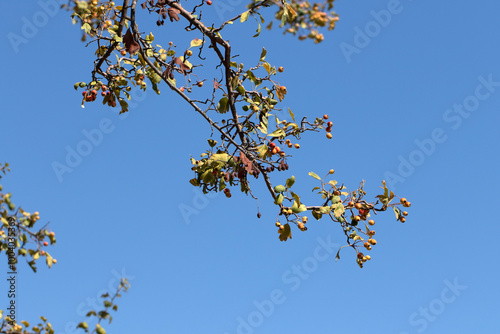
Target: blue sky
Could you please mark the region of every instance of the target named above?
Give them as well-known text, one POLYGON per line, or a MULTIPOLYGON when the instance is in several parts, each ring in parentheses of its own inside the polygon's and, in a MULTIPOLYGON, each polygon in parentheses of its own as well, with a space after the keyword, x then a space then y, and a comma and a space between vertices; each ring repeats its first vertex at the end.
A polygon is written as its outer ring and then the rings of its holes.
MULTIPOLYGON (((189 158, 203 153, 210 131, 201 118, 164 88, 163 94, 132 92, 136 101, 125 118, 97 103, 80 108, 81 94, 73 90, 73 83, 88 80, 94 52, 79 41, 79 28, 71 25, 68 13, 45 6, 52 1, 5 1, 0 4, 2 34, 1 133, 0 160, 11 163, 12 172, 2 180, 5 189, 13 193, 12 201, 28 211, 39 211, 43 223, 49 221, 59 241, 50 252, 59 261, 51 270, 41 269, 36 275, 24 266, 19 272, 19 317, 34 322, 39 315, 47 316, 58 334, 72 334, 99 294, 116 287, 116 277, 126 275, 133 287, 118 301, 119 309, 107 333, 134 333, 146 330, 167 333, 356 333, 360 331, 401 334, 495 332, 500 293, 497 282, 498 189, 500 84, 499 2, 380 0, 356 3, 340 0, 335 5, 341 21, 321 45, 298 41, 277 31, 263 31, 260 38, 251 38, 256 28, 252 20, 230 26, 225 35, 246 64, 257 61, 262 45, 268 50, 267 61, 286 70, 278 79, 289 88, 285 106, 310 118, 327 113, 334 122, 332 142, 325 139, 323 133, 306 135, 290 164, 290 170, 274 178, 279 183, 292 173, 297 177, 296 190, 308 198, 315 181, 306 175, 310 170, 322 174, 335 167, 335 178, 353 189, 364 178, 368 195, 376 196, 381 180, 386 179, 398 195, 407 197, 413 204, 406 224, 396 222, 391 212, 376 217, 377 245, 371 252, 372 260, 360 270, 348 250, 337 263, 331 252, 344 241, 339 228, 330 222, 309 220, 307 233, 294 230, 292 241, 279 242, 274 224, 277 209, 259 185, 262 219, 256 219, 257 203, 234 190, 231 200, 219 195, 204 198, 187 182, 192 176, 189 158), (68 152, 86 144, 86 133, 94 133, 100 129, 90 153, 59 178, 53 170, 54 162, 65 163, 68 152), (25 37, 22 44, 12 45, 9 34, 25 37), (26 22, 37 23, 36 31, 25 30, 26 22), (186 219, 180 209, 189 208, 195 212, 186 219)), ((206 9, 206 19, 218 23, 244 10, 244 1, 213 0, 215 5, 206 9)), ((139 16, 165 44, 176 37, 173 23, 156 30, 153 17, 139 16)), ((6 309, 6 293, 0 291, 0 308, 6 309)), ((214 75, 207 67, 204 72, 210 82, 214 75)), ((176 45, 189 45, 178 38, 176 45)), ((206 86, 198 92, 210 93, 206 86)), ((2 280, 1 291, 8 289, 2 280)))

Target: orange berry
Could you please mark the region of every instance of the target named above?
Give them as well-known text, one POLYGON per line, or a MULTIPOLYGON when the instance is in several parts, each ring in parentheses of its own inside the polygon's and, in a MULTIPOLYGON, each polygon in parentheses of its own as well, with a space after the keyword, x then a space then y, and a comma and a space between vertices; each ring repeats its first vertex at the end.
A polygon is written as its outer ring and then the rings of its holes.
POLYGON ((329 139, 333 139, 331 138, 333 137, 331 133, 327 133, 326 137, 329 139))
POLYGON ((283 67, 279 67, 278 70, 278 72, 282 73, 284 70, 284 68, 283 67))

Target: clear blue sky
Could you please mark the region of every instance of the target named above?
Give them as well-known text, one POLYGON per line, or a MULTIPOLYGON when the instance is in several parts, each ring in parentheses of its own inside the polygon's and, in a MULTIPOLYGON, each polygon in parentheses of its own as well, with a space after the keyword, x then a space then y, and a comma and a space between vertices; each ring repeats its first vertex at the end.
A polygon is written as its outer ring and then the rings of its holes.
MULTIPOLYGON (((115 275, 127 275, 133 287, 123 297, 108 333, 137 333, 145 331, 167 333, 344 333, 491 333, 498 330, 497 314, 500 297, 498 282, 498 186, 500 102, 500 2, 380 0, 361 2, 337 0, 338 26, 320 45, 265 30, 259 39, 253 39, 254 21, 233 24, 226 33, 236 53, 254 52, 241 59, 249 65, 259 57, 261 45, 267 47, 269 62, 286 68, 278 80, 289 88, 285 105, 299 114, 311 117, 328 113, 334 121, 334 140, 328 142, 322 134, 306 136, 290 165, 297 179, 296 190, 307 195, 315 184, 306 173, 312 170, 321 174, 334 167, 336 179, 353 188, 365 178, 369 195, 375 195, 382 180, 392 178, 391 187, 414 203, 406 224, 397 223, 390 212, 376 218, 377 246, 371 251, 372 259, 361 271, 355 263, 353 253, 346 250, 336 264, 331 244, 344 242, 340 229, 331 222, 310 220, 308 232, 293 231, 293 240, 280 243, 274 225, 276 209, 264 191, 260 191, 262 219, 256 219, 256 202, 234 190, 232 199, 199 197, 188 181, 192 176, 188 159, 202 152, 210 132, 202 119, 165 88, 162 95, 133 93, 138 100, 125 119, 97 103, 80 108, 81 94, 73 90, 73 83, 88 80, 94 52, 79 41, 80 30, 71 25, 68 12, 56 10, 49 17, 41 7, 50 0, 32 1, 2 1, 0 5, 2 34, 1 131, 0 160, 10 162, 13 172, 2 180, 6 190, 13 192, 13 202, 32 212, 36 210, 57 234, 58 244, 50 251, 59 262, 50 271, 44 268, 36 275, 23 265, 19 275, 19 317, 33 322, 41 314, 49 318, 58 334, 71 334, 97 296, 116 285, 115 275), (107 130, 86 155, 59 179, 53 169, 53 162, 65 163, 68 150, 85 149, 85 133, 102 126, 107 130), (14 47, 7 37, 9 33, 24 36, 25 42, 14 47), (186 220, 179 211, 184 206, 197 211, 186 220), (27 21, 39 24, 35 32, 23 27, 27 21), (390 18, 376 13, 390 8, 390 18)), ((215 0, 205 15, 218 23, 244 10, 244 1, 215 0)), ((167 43, 177 29, 168 22, 156 35, 167 43)), ((6 283, 0 282, 0 308, 6 309, 6 283)), ((139 16, 153 28, 155 17, 139 16)), ((288 174, 284 173, 274 180, 281 183, 288 174)))

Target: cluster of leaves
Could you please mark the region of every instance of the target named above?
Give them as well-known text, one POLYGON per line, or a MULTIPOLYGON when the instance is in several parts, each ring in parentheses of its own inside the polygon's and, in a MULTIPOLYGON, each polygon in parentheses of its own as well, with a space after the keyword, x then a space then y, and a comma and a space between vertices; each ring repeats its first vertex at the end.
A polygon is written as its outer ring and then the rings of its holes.
POLYGON ((75 23, 79 22, 84 34, 91 37, 96 49, 91 84, 80 82, 75 84, 75 89, 87 88, 83 95, 84 102, 94 101, 100 88, 104 103, 114 107, 119 102, 123 112, 127 111, 128 92, 133 85, 145 90, 150 86, 159 95, 162 83, 183 99, 208 122, 212 130, 207 149, 198 159, 191 158, 194 174, 190 184, 203 189, 203 193, 223 191, 227 198, 231 197, 231 187, 238 187, 244 193, 256 198, 251 189, 250 177, 262 179, 274 202, 279 208, 276 221, 280 240, 285 241, 291 237, 290 224, 296 224, 301 231, 306 231, 307 216, 301 214, 308 210, 316 220, 327 216, 339 224, 347 237, 347 245, 357 251, 357 261, 360 266, 369 258, 360 251, 360 247, 371 248, 375 241, 372 230, 358 227, 359 222, 367 220, 370 215, 394 206, 399 221, 404 214, 390 201, 395 197, 384 185, 384 193, 371 203, 364 200, 363 182, 355 192, 347 192, 344 186, 338 187, 336 181, 325 182, 315 174, 310 174, 321 181, 321 187, 312 190, 319 190, 322 205, 307 205, 301 202, 300 195, 289 190, 295 181, 293 176, 283 185, 273 186, 270 175, 275 171, 289 170, 291 152, 285 147, 298 149, 303 132, 326 130, 328 139, 332 138, 332 122, 327 122, 328 115, 317 117, 310 123, 305 116, 298 121, 291 109, 287 108, 288 116, 281 120, 277 115, 286 108, 281 106, 289 90, 275 78, 285 69, 273 65, 266 59, 267 51, 263 48, 257 62, 252 66, 246 66, 234 55, 228 40, 224 38, 225 29, 236 22, 244 23, 252 16, 258 25, 255 37, 259 36, 264 19, 259 11, 276 4, 276 16, 287 33, 298 34, 301 40, 311 38, 316 44, 324 39, 317 29, 333 29, 339 17, 332 10, 334 0, 328 0, 323 3, 311 3, 307 1, 255 1, 248 5, 247 10, 217 26, 201 21, 202 13, 212 1, 199 0, 187 7, 173 0, 151 0, 143 2, 138 6, 153 16, 158 27, 173 24, 184 24, 185 31, 194 34, 188 48, 180 50, 170 41, 168 47, 153 43, 155 39, 153 33, 141 33, 136 18, 138 0, 122 0, 120 6, 110 2, 72 0, 69 6, 75 23), (206 64, 204 56, 209 50, 213 51, 218 63, 215 69, 219 76, 212 78, 200 78, 198 68, 206 64), (202 100, 195 99, 191 94, 197 87, 201 88, 207 80, 213 81, 211 95, 202 100))
MULTIPOLYGON (((11 194, 2 192, 3 188, 0 183, 0 218, 1 222, 0 235, 0 253, 5 252, 9 266, 12 271, 16 271, 19 256, 25 257, 28 264, 35 273, 37 269, 36 264, 40 257, 45 258, 46 265, 50 268, 57 260, 53 258, 46 250, 48 246, 56 243, 55 233, 47 229, 47 224, 36 230, 35 225, 40 219, 38 212, 30 213, 15 205, 12 201, 11 194)), ((6 174, 9 170, 9 165, 7 164, 0 164, 0 180, 2 176, 1 173, 6 174)))
MULTIPOLYGON (((316 43, 321 43, 324 39, 324 35, 317 30, 321 28, 326 28, 329 30, 333 30, 339 18, 337 14, 332 10, 334 5, 334 0, 327 0, 322 3, 312 3, 308 1, 300 1, 292 0, 289 4, 284 1, 279 11, 275 14, 275 18, 281 21, 281 27, 286 27, 284 34, 290 33, 298 36, 299 40, 312 39, 316 43)), ((270 22, 267 28, 272 29, 273 22, 270 22)))
POLYGON ((104 320, 108 320, 110 325, 112 321, 112 317, 110 313, 111 310, 116 311, 118 310, 118 305, 114 303, 115 299, 121 297, 121 291, 126 292, 130 286, 130 285, 126 279, 121 279, 119 286, 115 294, 111 296, 108 292, 100 296, 103 298, 103 309, 100 311, 93 310, 88 312, 86 316, 90 318, 95 317, 97 318, 97 322, 93 330, 90 330, 87 322, 82 322, 78 324, 77 328, 83 329, 85 333, 92 334, 96 333, 99 334, 106 334, 105 330, 100 323, 104 320))

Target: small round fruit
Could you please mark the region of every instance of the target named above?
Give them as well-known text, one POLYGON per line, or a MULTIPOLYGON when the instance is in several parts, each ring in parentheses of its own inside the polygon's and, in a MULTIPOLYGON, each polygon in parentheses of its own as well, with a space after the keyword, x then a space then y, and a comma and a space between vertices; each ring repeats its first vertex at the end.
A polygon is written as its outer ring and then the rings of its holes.
POLYGON ((40 255, 44 256, 45 255, 45 251, 41 250, 43 251, 40 251, 40 255))
POLYGON ((184 87, 181 87, 179 88, 180 92, 184 92, 184 87))
POLYGON ((401 217, 400 219, 401 223, 405 223, 406 219, 405 217, 401 217))
POLYGON ((370 247, 370 243, 368 242, 364 242, 363 246, 366 248, 370 247))
POLYGON ((125 56, 127 52, 125 51, 127 50, 121 50, 121 52, 120 52, 122 56, 125 56))
POLYGON ((410 207, 411 206, 411 202, 407 201, 404 205, 406 207, 410 207))
POLYGON ((354 218, 358 223, 361 219, 362 218, 358 215, 357 214, 354 218))
POLYGON ((208 0, 206 1, 207 5, 211 5, 212 3, 212 1, 210 0, 208 0))
POLYGON ((280 90, 287 92, 285 91, 287 90, 285 86, 280 86, 280 90))
POLYGON ((53 259, 52 261, 55 265, 57 263, 57 259, 53 259))
POLYGON ((308 218, 307 216, 303 216, 302 218, 302 222, 305 224, 306 222, 307 224, 308 218))
POLYGON ((368 233, 368 235, 372 236, 376 234, 377 233, 373 230, 370 230, 368 233))
POLYGON ((55 233, 54 232, 50 232, 49 235, 49 236, 54 237, 55 235, 55 233))
POLYGON ((326 137, 329 139, 333 139, 331 138, 333 137, 331 133, 327 133, 326 137))
POLYGON ((278 72, 282 73, 283 71, 284 73, 284 69, 282 66, 278 68, 278 72))
POLYGON ((326 126, 331 128, 333 126, 333 122, 331 121, 330 121, 326 124, 328 125, 326 126))
POLYGON ((334 169, 330 169, 329 172, 329 174, 334 174, 335 170, 334 172, 334 169))
POLYGON ((187 50, 186 53, 187 56, 192 56, 192 51, 191 50, 187 50))
POLYGON ((304 227, 304 223, 300 222, 299 224, 298 222, 298 228, 302 230, 303 228, 304 230, 305 225, 304 227))
POLYGON ((323 119, 327 120, 329 117, 326 113, 324 116, 323 114, 323 119))
POLYGON ((352 201, 351 200, 348 204, 348 206, 354 206, 354 202, 352 201))
POLYGON ((43 243, 44 246, 48 246, 50 244, 46 241, 44 242, 43 243))
POLYGON ((408 212, 406 211, 404 211, 402 212, 403 216, 407 216, 408 214, 408 212))
POLYGON ((276 228, 277 227, 280 227, 281 225, 281 223, 279 221, 275 223, 276 228))
POLYGON ((282 225, 280 225, 279 228, 280 230, 284 230, 284 226, 282 225))
POLYGON ((261 214, 260 211, 257 215, 257 218, 261 218, 261 214))
POLYGON ((202 87, 203 85, 203 81, 199 81, 197 84, 198 87, 202 87))
POLYGON ((401 204, 405 204, 407 201, 407 199, 405 198, 401 198, 400 200, 401 204))
POLYGON ((301 146, 297 143, 294 145, 296 149, 299 149, 300 147, 301 146))
POLYGON ((375 221, 374 220, 370 220, 369 219, 368 224, 372 226, 375 225, 375 221))
POLYGON ((359 210, 360 209, 362 208, 362 204, 360 203, 356 203, 355 206, 355 208, 359 210))
POLYGON ((367 260, 371 260, 371 256, 369 255, 367 255, 365 256, 367 260))
POLYGON ((376 239, 370 239, 368 240, 372 245, 376 245, 377 243, 376 239))

